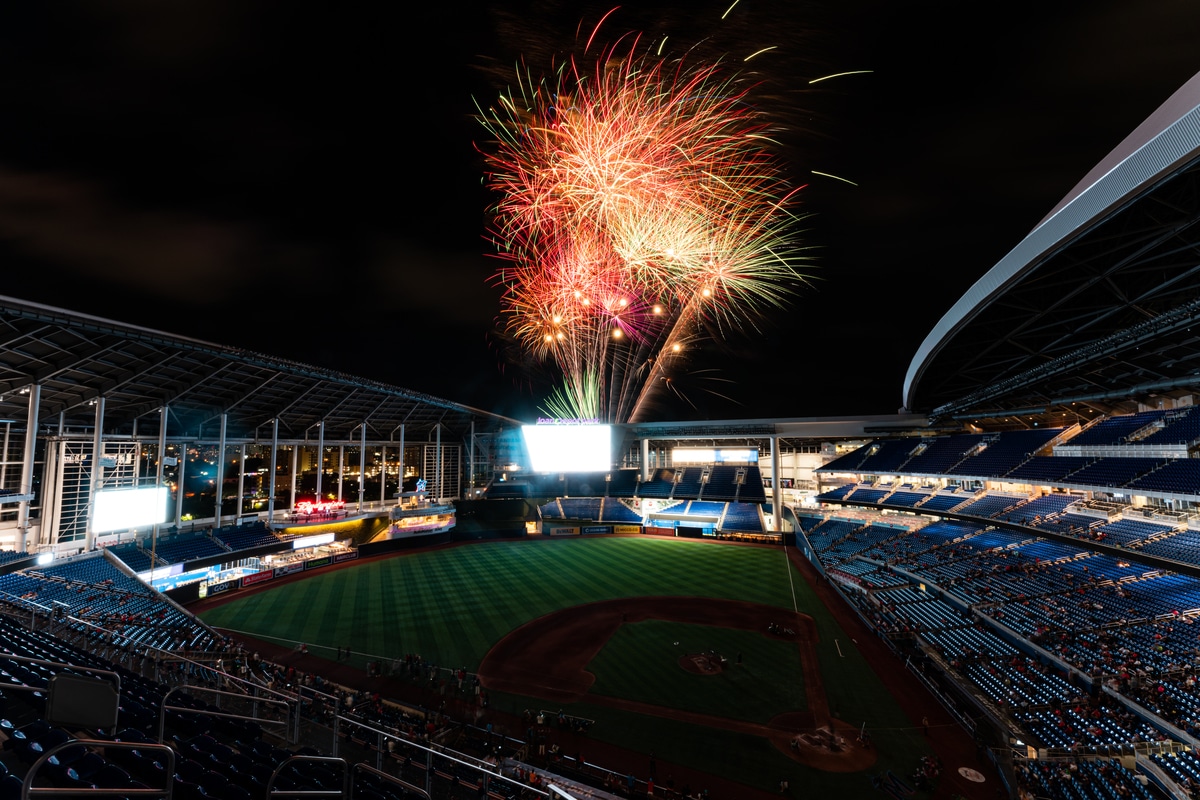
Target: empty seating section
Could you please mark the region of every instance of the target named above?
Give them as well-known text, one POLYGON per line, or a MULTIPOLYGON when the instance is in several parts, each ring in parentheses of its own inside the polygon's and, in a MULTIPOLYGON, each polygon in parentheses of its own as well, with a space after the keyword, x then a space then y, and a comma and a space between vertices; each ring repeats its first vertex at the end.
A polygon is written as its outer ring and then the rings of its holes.
POLYGON ((997 659, 969 664, 965 673, 999 705, 1011 707, 1024 707, 1032 705, 1049 705, 1059 703, 1067 703, 1078 696, 1079 689, 1061 676, 1024 656, 1016 656, 1009 660, 997 659))
POLYGON ((558 498, 557 505, 561 510, 563 519, 584 520, 596 520, 600 519, 601 502, 602 498, 593 497, 585 498, 558 498))
POLYGON ((1068 476, 1063 482, 1081 486, 1110 487, 1114 488, 1126 486, 1136 479, 1162 466, 1164 462, 1158 459, 1137 457, 1109 457, 1100 459, 1068 476))
POLYGON ((864 526, 864 522, 853 520, 828 519, 806 532, 810 545, 818 552, 828 548, 833 543, 845 537, 864 526))
POLYGON ((1014 507, 1026 499, 1024 496, 1012 496, 1000 494, 987 494, 955 509, 955 513, 987 518, 998 515, 1014 507))
POLYGON ((922 638, 934 645, 948 658, 966 658, 983 655, 1010 658, 1017 656, 1018 652, 1015 647, 993 633, 969 627, 949 628, 923 634, 922 638))
POLYGON ((762 517, 760 511, 761 505, 752 503, 729 503, 721 524, 723 530, 743 532, 760 532, 764 530, 762 517))
POLYGON ((757 465, 749 465, 744 468, 745 472, 743 482, 739 485, 737 497, 738 502, 755 503, 766 503, 765 489, 760 469, 757 465))
POLYGON ((1131 435, 1161 419, 1167 412, 1156 410, 1137 414, 1114 416, 1103 419, 1070 439, 1068 444, 1072 446, 1111 446, 1125 443, 1131 435))
POLYGON ((641 524, 643 520, 642 515, 624 503, 621 499, 614 497, 607 497, 602 504, 600 522, 641 524))
POLYGON ((690 516, 714 516, 719 518, 724 511, 725 503, 721 502, 711 502, 694 500, 688 503, 684 513, 690 516))
MULTIPOLYGON (((953 628, 968 627, 972 621, 963 617, 958 609, 941 600, 926 597, 917 601, 903 602, 889 602, 886 598, 881 613, 884 618, 902 626, 905 631, 942 631, 953 628)), ((875 596, 891 596, 895 590, 881 592, 875 596)))
POLYGON ((868 503, 877 504, 890 492, 885 489, 879 489, 867 487, 856 487, 845 499, 852 503, 868 503))
POLYGON ((903 465, 903 474, 926 475, 937 475, 948 474, 953 467, 965 458, 970 451, 982 442, 984 437, 980 434, 963 434, 946 437, 938 437, 922 442, 923 448, 903 465))
POLYGON ((1069 506, 1081 498, 1077 495, 1055 493, 1034 498, 1016 506, 1011 510, 995 515, 995 519, 1026 525, 1032 524, 1042 518, 1061 513, 1069 506))
POLYGON ((610 475, 610 480, 608 486, 608 497, 631 498, 635 496, 639 477, 639 472, 635 469, 614 470, 610 475))
POLYGON ((1168 461, 1159 468, 1128 482, 1130 488, 1167 494, 1176 494, 1193 495, 1200 494, 1200 458, 1180 458, 1168 461))
POLYGON ((1040 520, 1032 525, 1036 528, 1068 535, 1085 535, 1103 525, 1103 520, 1089 516, 1064 512, 1040 520))
POLYGON ((137 573, 148 572, 153 566, 150 553, 144 550, 134 541, 111 546, 107 548, 108 552, 117 557, 133 571, 137 573))
POLYGON ((1162 420, 1162 428, 1138 440, 1138 444, 1147 445, 1189 445, 1195 443, 1200 437, 1200 407, 1195 406, 1185 409, 1169 411, 1162 420))
POLYGON ((1140 520, 1123 518, 1110 522, 1105 523, 1097 530, 1103 534, 1106 541, 1126 546, 1130 546, 1144 543, 1152 538, 1166 536, 1174 531, 1173 527, 1140 520))
POLYGON ((848 484, 832 489, 818 495, 817 500, 842 500, 853 491, 857 488, 855 484, 848 484))
POLYGON ((1037 484, 1065 482, 1068 476, 1097 460, 1094 456, 1034 456, 1003 476, 1010 480, 1026 481, 1037 484))
POLYGON ((929 493, 906 490, 896 490, 884 500, 885 504, 890 505, 909 507, 914 507, 930 497, 929 493))
POLYGON ((672 497, 686 499, 699 499, 704 469, 700 467, 686 467, 682 471, 677 480, 672 497))
POLYGON ((1061 433, 1063 429, 1032 429, 1034 430, 1004 432, 990 435, 984 438, 978 450, 948 471, 948 474, 988 478, 1003 476, 1026 460, 1061 433))
POLYGON ((1040 539, 1022 544, 1015 549, 1022 557, 1040 562, 1051 562, 1078 558, 1081 554, 1078 549, 1070 545, 1053 541, 1040 539))
POLYGON ((948 521, 932 523, 918 530, 901 537, 889 540, 864 553, 866 557, 889 562, 904 562, 911 566, 935 563, 943 558, 943 547, 948 543, 965 536, 972 536, 979 532, 979 528, 968 524, 948 521))
POLYGON ((719 500, 732 501, 737 499, 738 483, 737 485, 738 468, 733 466, 717 465, 712 467, 707 482, 704 486, 701 497, 706 500, 719 500))
POLYGON ((31 557, 30 553, 23 551, 0 551, 0 566, 13 563, 31 557))
POLYGON ((676 474, 674 470, 665 468, 655 470, 649 480, 641 482, 637 491, 639 497, 656 498, 669 498, 675 486, 674 482, 676 474))
POLYGON ((227 549, 207 535, 202 533, 189 533, 166 537, 159 537, 156 544, 155 555, 164 562, 169 564, 184 563, 195 560, 224 555, 228 553, 227 549))
POLYGON ((822 559, 828 563, 836 564, 873 547, 882 542, 906 534, 906 529, 883 525, 867 525, 835 541, 831 541, 825 548, 819 548, 822 552, 822 559))
MULTIPOLYGON (((899 439, 897 440, 885 440, 873 443, 856 452, 860 455, 857 468, 842 467, 848 471, 878 474, 891 474, 897 472, 908 459, 918 443, 912 439, 899 439)), ((847 458, 847 465, 851 461, 847 458)))
POLYGON ((955 494, 939 493, 932 496, 919 506, 920 510, 937 511, 950 511, 961 505, 971 499, 971 495, 967 494, 955 494))
POLYGON ((1200 563, 1200 532, 1192 529, 1187 529, 1172 535, 1159 538, 1147 542, 1140 548, 1140 552, 1150 555, 1173 559, 1187 563, 1196 564, 1200 563))
POLYGON ((237 526, 229 526, 213 530, 213 537, 232 551, 247 550, 279 544, 281 541, 261 520, 253 523, 237 526))

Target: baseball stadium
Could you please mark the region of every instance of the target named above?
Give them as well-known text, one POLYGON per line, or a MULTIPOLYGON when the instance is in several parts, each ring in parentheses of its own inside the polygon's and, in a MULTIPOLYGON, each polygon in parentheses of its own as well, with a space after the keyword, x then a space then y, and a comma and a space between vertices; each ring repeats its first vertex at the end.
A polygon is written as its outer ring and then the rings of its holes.
POLYGON ((933 326, 908 366, 899 414, 598 424, 586 419, 519 420, 361 376, 9 297, 0 298, 0 638, 0 798, 85 794, 198 798, 709 798, 822 797, 1103 799, 1196 797, 1200 781, 1200 351, 1200 94, 1200 76, 1187 83, 1097 166, 933 326))

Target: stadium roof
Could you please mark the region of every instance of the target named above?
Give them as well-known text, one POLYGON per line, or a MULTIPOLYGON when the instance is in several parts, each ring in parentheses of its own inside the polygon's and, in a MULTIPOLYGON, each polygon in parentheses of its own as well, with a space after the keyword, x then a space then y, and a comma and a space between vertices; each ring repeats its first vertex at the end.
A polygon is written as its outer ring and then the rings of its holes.
POLYGON ((317 439, 317 424, 325 422, 324 440, 358 440, 365 421, 368 441, 398 440, 400 426, 404 424, 406 442, 432 439, 435 426, 442 425, 442 437, 466 436, 473 421, 479 434, 516 424, 516 421, 436 397, 344 373, 96 317, 0 296, 0 417, 25 421, 29 386, 40 384, 40 427, 86 430, 94 428, 97 398, 104 397, 104 434, 157 436, 161 407, 169 407, 167 436, 217 439, 221 414, 227 414, 227 438, 271 438, 271 421, 278 418, 280 440, 317 439))
POLYGON ((1191 394, 1200 384, 1200 77, 1193 77, 1096 167, 1020 243, 974 285, 935 325, 910 363, 903 389, 904 406, 939 420, 1011 416, 1056 420, 1065 413, 1118 412, 1156 403, 1154 398, 1191 394))

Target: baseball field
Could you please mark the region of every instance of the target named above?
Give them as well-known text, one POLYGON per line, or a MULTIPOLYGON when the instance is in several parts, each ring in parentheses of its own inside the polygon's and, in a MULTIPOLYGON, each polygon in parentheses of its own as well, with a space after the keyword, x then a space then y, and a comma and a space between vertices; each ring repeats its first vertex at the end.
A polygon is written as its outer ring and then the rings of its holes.
POLYGON ((871 777, 890 771, 905 776, 929 750, 920 728, 904 714, 861 654, 777 547, 739 546, 645 536, 491 541, 380 558, 245 595, 201 614, 206 623, 243 635, 287 645, 304 642, 312 653, 334 659, 336 649, 350 648, 355 665, 418 654, 437 665, 479 674, 494 709, 515 713, 527 708, 549 708, 594 721, 587 736, 760 789, 774 790, 782 777, 806 791, 872 794, 871 777), (864 727, 872 746, 856 743, 864 727), (796 734, 803 734, 800 747, 789 746, 796 734))

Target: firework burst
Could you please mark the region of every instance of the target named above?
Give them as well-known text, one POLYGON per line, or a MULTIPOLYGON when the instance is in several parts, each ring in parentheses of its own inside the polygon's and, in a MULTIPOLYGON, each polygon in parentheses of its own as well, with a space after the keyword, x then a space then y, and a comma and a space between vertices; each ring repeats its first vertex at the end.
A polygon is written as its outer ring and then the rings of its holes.
POLYGON ((723 77, 719 65, 694 65, 641 52, 635 39, 604 51, 586 71, 573 59, 539 82, 522 75, 518 91, 506 93, 479 118, 494 140, 485 152, 489 186, 500 195, 494 210, 493 235, 504 264, 495 277, 503 287, 503 324, 525 349, 556 364, 564 378, 544 409, 553 415, 623 422, 636 420, 651 392, 707 330, 741 327, 783 302, 804 280, 795 235, 794 194, 770 148, 767 126, 746 99, 748 90, 736 77, 723 77))

